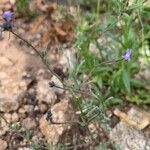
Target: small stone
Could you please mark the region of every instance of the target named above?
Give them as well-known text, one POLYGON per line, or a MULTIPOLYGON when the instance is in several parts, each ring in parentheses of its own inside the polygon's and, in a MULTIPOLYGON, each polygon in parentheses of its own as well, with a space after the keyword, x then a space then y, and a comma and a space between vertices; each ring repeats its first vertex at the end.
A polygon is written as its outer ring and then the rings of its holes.
POLYGON ((19 83, 19 85, 21 88, 25 88, 26 86, 26 82, 22 81, 19 83))
POLYGON ((9 0, 12 6, 13 5, 16 3, 16 0, 9 0))
MULTIPOLYGON (((50 81, 50 82, 54 82, 54 84, 60 87, 63 87, 63 85, 61 81, 57 78, 54 76, 53 76, 50 81)), ((58 88, 52 87, 54 88, 50 88, 52 89, 56 92, 60 94, 61 94, 65 91, 63 90, 58 88)))
POLYGON ((1 0, 1 4, 5 4, 8 3, 9 0, 1 0))
POLYGON ((39 33, 37 33, 36 36, 37 39, 41 39, 41 34, 39 33))
POLYGON ((1 129, 0 130, 0 137, 4 136, 6 133, 7 131, 8 133, 9 129, 8 125, 7 125, 1 129))
POLYGON ((40 103, 39 108, 42 113, 45 113, 46 112, 48 108, 46 104, 41 104, 40 103))
POLYGON ((37 97, 36 97, 39 102, 40 103, 45 102, 49 104, 50 104, 54 103, 57 98, 57 97, 53 90, 49 88, 49 84, 48 86, 49 80, 42 80, 40 81, 39 81, 37 85, 37 90, 36 88, 37 92, 37 96, 36 94, 37 97))
POLYGON ((110 139, 118 144, 119 144, 120 149, 123 150, 149 150, 150 148, 150 140, 146 134, 142 131, 138 130, 137 129, 130 126, 123 122, 118 123, 112 130, 111 130, 109 135, 110 139))
POLYGON ((1 139, 0 140, 0 150, 6 150, 7 146, 7 142, 1 139))
POLYGON ((34 111, 38 111, 39 109, 38 105, 37 107, 36 105, 34 108, 34 111))
POLYGON ((13 64, 10 60, 3 56, 0 56, 0 66, 6 67, 10 66, 14 65, 13 64))
POLYGON ((15 111, 12 115, 12 122, 17 122, 19 119, 19 117, 17 113, 15 111))
POLYGON ((33 149, 26 147, 22 147, 24 148, 18 148, 18 150, 31 150, 33 149))
MULTIPOLYGON (((2 118, 0 120, 0 127, 5 127, 7 124, 6 120, 2 118)), ((5 118, 4 115, 3 117, 5 118)))
POLYGON ((2 80, 7 78, 8 77, 6 73, 4 72, 0 72, 0 79, 2 80))
POLYGON ((19 112, 19 118, 26 118, 25 110, 22 108, 20 108, 18 112, 19 112))
POLYGON ((12 119, 12 115, 10 113, 6 113, 5 112, 4 117, 8 123, 11 123, 12 119))
POLYGON ((26 128, 30 130, 31 129, 35 128, 37 125, 36 121, 34 119, 30 118, 27 118, 22 121, 22 125, 26 128))
POLYGON ((60 63, 63 67, 63 70, 66 71, 67 69, 71 70, 73 70, 75 67, 77 63, 77 60, 74 52, 73 51, 75 50, 71 49, 73 50, 66 49, 63 53, 64 54, 60 57, 59 61, 59 65, 60 63), (65 67, 66 69, 64 69, 65 67))
POLYGON ((17 100, 13 99, 8 99, 1 97, 0 98, 0 111, 4 112, 8 112, 17 110, 19 106, 19 102, 18 104, 17 100))
POLYGON ((25 30, 22 28, 18 28, 18 30, 17 30, 19 34, 24 34, 25 30))
MULTIPOLYGON (((45 137, 45 138, 49 144, 57 144, 57 143, 60 139, 63 136, 61 135, 66 135, 72 131, 73 127, 74 124, 48 124, 50 123, 46 120, 46 116, 43 116, 40 120, 39 125, 40 123, 40 128, 42 133, 45 137)), ((72 121, 74 120, 75 122, 76 118, 75 113, 71 105, 67 100, 62 100, 62 101, 56 104, 52 107, 52 113, 53 121, 58 122, 72 121)), ((73 128, 75 129, 77 130, 77 128, 73 128)), ((76 132, 78 132, 77 131, 73 131, 76 132)), ((65 137, 64 138, 65 140, 65 137)), ((71 138, 70 139, 71 141, 71 138)))
POLYGON ((22 114, 24 114, 26 112, 25 109, 21 108, 20 108, 18 112, 22 114))
POLYGON ((24 108, 25 112, 29 113, 33 111, 34 107, 33 105, 24 105, 23 110, 24 108))

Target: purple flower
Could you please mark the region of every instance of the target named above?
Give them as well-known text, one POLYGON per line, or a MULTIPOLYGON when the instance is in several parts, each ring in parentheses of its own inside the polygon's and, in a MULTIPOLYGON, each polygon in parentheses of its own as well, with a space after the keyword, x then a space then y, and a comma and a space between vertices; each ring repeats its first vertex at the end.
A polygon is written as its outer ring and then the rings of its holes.
POLYGON ((133 49, 127 49, 124 55, 122 56, 124 60, 129 61, 131 60, 132 50, 133 49))
POLYGON ((13 18, 14 14, 11 10, 6 10, 8 11, 4 11, 3 15, 3 19, 7 22, 11 22, 13 18))

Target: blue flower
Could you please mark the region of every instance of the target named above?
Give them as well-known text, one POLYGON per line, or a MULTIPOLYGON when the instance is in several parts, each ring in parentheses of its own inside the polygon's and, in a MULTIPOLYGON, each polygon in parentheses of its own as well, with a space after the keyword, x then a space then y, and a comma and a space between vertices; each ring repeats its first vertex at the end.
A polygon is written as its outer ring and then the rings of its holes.
POLYGON ((131 60, 132 50, 133 49, 127 49, 124 55, 122 56, 124 60, 129 61, 131 60))
POLYGON ((13 19, 14 13, 10 10, 6 10, 8 11, 4 11, 3 16, 2 16, 5 21, 10 23, 13 19))

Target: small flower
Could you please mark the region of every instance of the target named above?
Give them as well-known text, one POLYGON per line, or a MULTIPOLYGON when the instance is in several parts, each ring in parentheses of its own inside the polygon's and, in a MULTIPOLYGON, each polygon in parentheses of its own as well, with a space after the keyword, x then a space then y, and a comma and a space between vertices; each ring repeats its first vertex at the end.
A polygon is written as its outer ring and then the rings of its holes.
POLYGON ((55 85, 56 84, 52 81, 50 82, 49 83, 49 87, 54 87, 55 85))
POLYGON ((47 113, 46 118, 47 121, 51 121, 52 123, 52 113, 50 109, 47 113))
POLYGON ((127 49, 124 55, 122 56, 124 60, 129 61, 131 60, 132 50, 133 49, 127 49))
POLYGON ((11 22, 13 19, 14 13, 10 10, 5 11, 3 12, 3 16, 2 16, 5 21, 7 22, 11 22))

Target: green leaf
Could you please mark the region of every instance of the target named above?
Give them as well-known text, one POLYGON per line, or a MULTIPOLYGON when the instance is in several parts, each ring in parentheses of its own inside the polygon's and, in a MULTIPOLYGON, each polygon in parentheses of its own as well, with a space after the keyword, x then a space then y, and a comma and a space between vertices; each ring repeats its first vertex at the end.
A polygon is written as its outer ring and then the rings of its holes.
POLYGON ((103 86, 103 81, 101 77, 97 76, 96 75, 93 79, 93 83, 94 81, 98 86, 101 90, 103 86))
POLYGON ((79 75, 78 74, 81 70, 81 69, 85 62, 85 60, 82 60, 77 66, 74 72, 75 76, 79 75))
POLYGON ((128 93, 129 95, 131 92, 130 81, 130 77, 127 71, 124 69, 122 73, 122 77, 124 86, 126 90, 128 93))
POLYGON ((100 67, 96 67, 96 72, 99 73, 107 72, 112 71, 112 68, 111 67, 107 67, 99 66, 100 67))
POLYGON ((135 79, 131 79, 131 83, 132 87, 139 88, 145 87, 144 86, 144 85, 142 81, 135 79))
POLYGON ((123 104, 123 100, 119 98, 109 97, 111 98, 106 99, 105 103, 106 107, 114 105, 119 105, 123 104))
POLYGON ((138 9, 142 8, 143 6, 144 0, 140 0, 136 3, 131 5, 132 6, 127 7, 127 10, 138 9))

